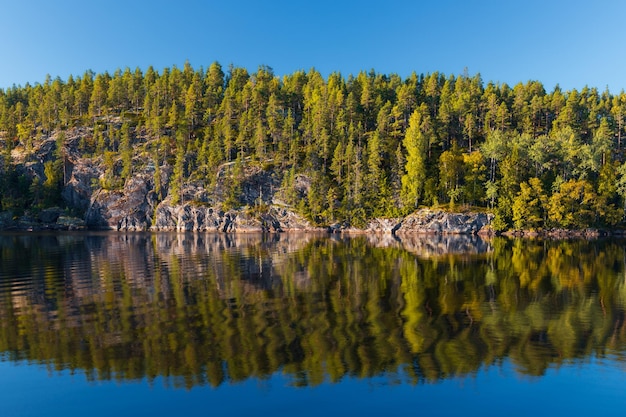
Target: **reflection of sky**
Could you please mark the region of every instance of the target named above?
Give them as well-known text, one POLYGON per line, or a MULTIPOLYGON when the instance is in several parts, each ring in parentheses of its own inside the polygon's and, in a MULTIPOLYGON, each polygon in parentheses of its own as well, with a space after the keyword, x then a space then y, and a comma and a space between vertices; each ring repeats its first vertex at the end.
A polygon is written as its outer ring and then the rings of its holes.
POLYGON ((545 376, 536 378, 520 377, 510 363, 482 370, 472 377, 451 379, 439 383, 413 386, 384 378, 362 379, 346 378, 338 383, 302 388, 292 388, 291 381, 279 374, 267 380, 250 380, 235 384, 225 384, 217 388, 197 387, 190 390, 167 388, 159 378, 151 385, 146 382, 87 382, 84 374, 71 375, 67 372, 50 371, 43 367, 24 363, 0 362, 0 394, 2 401, 1 415, 7 417, 52 416, 174 416, 187 415, 210 416, 270 415, 309 416, 355 415, 488 416, 525 416, 600 415, 605 412, 622 412, 626 406, 626 397, 623 393, 626 382, 626 373, 623 364, 610 359, 594 359, 548 369, 545 376))

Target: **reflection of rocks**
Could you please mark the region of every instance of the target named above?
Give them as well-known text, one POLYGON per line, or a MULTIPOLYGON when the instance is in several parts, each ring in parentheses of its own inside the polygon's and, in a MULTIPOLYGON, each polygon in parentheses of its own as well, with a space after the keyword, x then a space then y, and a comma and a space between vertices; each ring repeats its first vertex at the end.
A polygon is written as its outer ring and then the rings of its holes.
MULTIPOLYGON (((260 291, 283 291, 284 278, 281 272, 291 253, 298 252, 320 237, 315 234, 271 234, 249 233, 232 234, 226 233, 157 233, 159 234, 111 235, 119 244, 101 248, 108 252, 106 258, 111 260, 129 258, 128 247, 140 248, 135 255, 140 257, 128 264, 124 275, 151 281, 154 268, 158 268, 160 279, 170 281, 175 279, 190 282, 213 277, 217 289, 222 299, 233 299, 242 294, 252 295, 260 291), (233 276, 240 276, 240 290, 236 290, 233 286, 233 276), (158 260, 158 265, 153 262, 158 260)), ((309 277, 305 271, 295 277, 294 285, 301 290, 309 285, 309 277)), ((170 286, 162 284, 163 289, 170 286)))
POLYGON ((366 237, 369 245, 376 247, 394 247, 403 249, 416 255, 422 258, 426 258, 449 255, 474 255, 492 252, 492 247, 488 240, 485 240, 479 236, 466 234, 406 234, 399 236, 387 234, 368 234, 366 237))
MULTIPOLYGON (((207 233, 203 234, 189 233, 159 233, 157 234, 140 234, 136 236, 149 236, 152 240, 157 253, 166 255, 171 253, 178 255, 185 253, 190 254, 217 254, 227 251, 239 251, 249 248, 272 248, 269 252, 281 255, 297 251, 309 244, 313 240, 319 238, 319 235, 307 233, 303 234, 260 234, 256 233, 240 234, 207 233)), ((131 234, 119 236, 135 236, 131 234)), ((114 233, 109 236, 116 236, 114 233)))
POLYGON ((490 243, 475 235, 439 235, 430 236, 416 235, 404 235, 399 238, 402 248, 423 258, 433 257, 453 254, 460 255, 473 255, 486 253, 492 250, 490 243))
POLYGON ((374 233, 372 234, 368 234, 366 235, 368 243, 372 246, 381 248, 384 247, 401 247, 401 242, 399 238, 392 234, 388 234, 386 233, 382 234, 378 233, 374 233))

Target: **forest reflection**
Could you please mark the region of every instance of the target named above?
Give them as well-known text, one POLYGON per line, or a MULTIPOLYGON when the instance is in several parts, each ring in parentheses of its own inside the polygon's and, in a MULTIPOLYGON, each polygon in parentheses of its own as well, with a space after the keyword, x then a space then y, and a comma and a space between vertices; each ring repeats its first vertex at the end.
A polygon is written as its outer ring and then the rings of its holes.
POLYGON ((94 233, 58 235, 0 235, 0 351, 5 360, 41 363, 53 368, 85 372, 89 379, 150 380, 161 377, 174 386, 216 385, 253 378, 263 379, 281 371, 297 386, 316 385, 349 377, 398 376, 414 384, 473 374, 483 367, 511 361, 520 374, 539 376, 550 367, 595 356, 622 355, 626 347, 624 308, 626 297, 625 251, 623 242, 612 240, 585 241, 517 240, 494 238, 486 241, 476 237, 423 237, 401 241, 390 236, 335 237, 308 235, 141 234, 94 233))

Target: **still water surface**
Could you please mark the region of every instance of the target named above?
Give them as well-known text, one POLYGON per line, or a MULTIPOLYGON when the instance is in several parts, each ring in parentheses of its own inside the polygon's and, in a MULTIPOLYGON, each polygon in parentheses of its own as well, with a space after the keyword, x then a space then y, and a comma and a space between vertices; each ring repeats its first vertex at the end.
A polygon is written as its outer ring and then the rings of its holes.
POLYGON ((387 236, 345 238, 309 235, 241 235, 76 233, 72 234, 0 234, 0 394, 3 416, 144 415, 346 415, 581 415, 624 411, 626 379, 626 245, 621 241, 482 240, 474 237, 437 237, 397 240, 387 236))

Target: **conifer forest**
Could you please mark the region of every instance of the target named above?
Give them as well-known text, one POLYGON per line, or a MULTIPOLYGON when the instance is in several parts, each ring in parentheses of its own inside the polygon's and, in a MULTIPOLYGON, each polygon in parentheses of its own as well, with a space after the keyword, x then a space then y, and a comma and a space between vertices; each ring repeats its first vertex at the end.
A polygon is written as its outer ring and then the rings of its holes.
POLYGON ((175 204, 201 204, 183 199, 184 184, 199 184, 211 193, 221 177, 221 204, 224 209, 242 207, 241 182, 246 168, 253 167, 278 177, 281 201, 317 226, 343 222, 361 228, 369 219, 401 217, 422 207, 493 212, 494 230, 616 228, 623 226, 626 203, 626 95, 587 87, 565 91, 557 86, 549 91, 537 80, 511 85, 483 81, 480 75, 415 74, 405 77, 372 71, 346 76, 335 72, 326 77, 314 69, 277 76, 269 66, 259 66, 256 72, 215 62, 206 68, 181 67, 116 70, 113 74, 88 72, 65 79, 48 77, 43 83, 0 89, 0 210, 16 214, 55 206, 72 209, 63 198, 68 148, 98 163, 104 173, 90 185, 92 189, 118 190, 138 172, 152 166, 157 197, 175 204), (55 137, 55 148, 41 161, 41 143, 55 137), (27 169, 29 163, 43 163, 43 175, 35 175, 27 169), (79 142, 67 144, 71 131, 82 131, 79 142))

